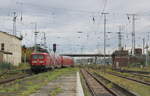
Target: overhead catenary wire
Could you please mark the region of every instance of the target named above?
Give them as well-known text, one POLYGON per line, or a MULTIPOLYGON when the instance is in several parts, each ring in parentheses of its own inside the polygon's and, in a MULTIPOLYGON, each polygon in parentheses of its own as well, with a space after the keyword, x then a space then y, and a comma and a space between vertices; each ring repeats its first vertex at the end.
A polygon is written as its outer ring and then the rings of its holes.
MULTIPOLYGON (((69 10, 71 9, 61 8, 50 8, 50 10, 47 8, 42 8, 41 10, 45 11, 46 12, 51 12, 49 13, 54 12, 54 14, 52 16, 58 15, 57 14, 56 12, 56 15, 54 11, 56 10, 54 9, 65 11, 69 11, 70 14, 71 12, 70 16, 73 15, 77 15, 81 16, 79 15, 89 14, 87 17, 92 15, 94 18, 94 20, 92 20, 96 23, 93 23, 97 26, 99 25, 97 23, 101 24, 101 19, 100 21, 96 19, 99 18, 97 14, 98 14, 98 11, 92 11, 78 10, 73 10, 75 9, 71 10, 73 9, 69 10)), ((43 15, 37 12, 36 14, 36 12, 32 14, 35 14, 33 15, 39 17, 37 16, 41 17, 40 16, 43 18, 46 18, 44 17, 49 18, 50 15, 49 14, 47 15, 45 14, 43 15)), ((48 23, 46 22, 51 23, 47 21, 46 21, 41 21, 44 23, 48 23)), ((68 23, 67 21, 66 25, 68 25, 72 23, 68 23)), ((57 17, 56 17, 52 20, 57 19, 57 17)), ((105 5, 104 9, 107 9, 105 7, 107 6, 105 5)), ((57 23, 61 23, 59 22, 54 22, 57 23)), ((102 32, 99 32, 100 35, 102 32)), ((110 16, 112 14, 111 12, 110 16)), ((101 28, 97 29, 100 30, 100 29, 101 28)), ((24 5, 27 6, 29 5, 24 5)), ((28 14, 23 14, 26 15, 28 14)), ((74 17, 77 18, 79 17, 74 17)), ((32 10, 31 8, 30 10, 32 10)), ((66 14, 65 12, 64 14, 66 14)), ((53 24, 52 22, 51 24, 53 24)), ((98 32, 97 30, 96 32, 98 32)), ((107 0, 106 1, 107 3, 107 0)))

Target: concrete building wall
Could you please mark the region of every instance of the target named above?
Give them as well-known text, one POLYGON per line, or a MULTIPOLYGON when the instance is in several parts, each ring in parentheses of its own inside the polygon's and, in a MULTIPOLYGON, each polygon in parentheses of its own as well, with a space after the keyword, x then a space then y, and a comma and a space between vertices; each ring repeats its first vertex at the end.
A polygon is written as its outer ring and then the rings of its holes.
POLYGON ((20 62, 21 64, 21 52, 22 54, 21 49, 21 42, 20 38, 16 37, 12 35, 6 34, 8 33, 0 32, 0 45, 1 55, 3 52, 3 61, 12 63, 13 64, 17 66, 20 62), (4 44, 4 50, 2 50, 2 44, 4 44))

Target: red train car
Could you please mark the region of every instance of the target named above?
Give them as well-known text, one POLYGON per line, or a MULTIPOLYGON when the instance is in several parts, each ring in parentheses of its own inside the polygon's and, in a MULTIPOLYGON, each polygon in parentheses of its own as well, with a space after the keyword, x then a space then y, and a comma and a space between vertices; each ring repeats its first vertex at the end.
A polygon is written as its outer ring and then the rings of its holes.
POLYGON ((54 64, 56 68, 61 68, 62 66, 62 60, 61 56, 55 54, 54 56, 53 54, 54 59, 53 57, 54 64))
POLYGON ((54 54, 51 55, 47 53, 32 53, 31 56, 30 61, 31 69, 33 72, 37 72, 46 71, 47 69, 51 69, 65 67, 70 67, 74 65, 73 59, 70 57, 66 57, 65 55, 65 57, 54 54))
POLYGON ((63 56, 62 59, 63 60, 62 63, 63 64, 62 67, 73 67, 74 66, 74 62, 72 58, 67 56, 63 56))

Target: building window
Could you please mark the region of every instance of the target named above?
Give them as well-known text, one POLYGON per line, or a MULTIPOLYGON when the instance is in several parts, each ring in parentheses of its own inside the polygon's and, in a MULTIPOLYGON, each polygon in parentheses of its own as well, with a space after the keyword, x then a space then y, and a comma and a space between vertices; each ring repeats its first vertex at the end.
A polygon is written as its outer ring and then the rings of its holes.
POLYGON ((1 46, 1 50, 4 51, 4 43, 2 43, 1 46))

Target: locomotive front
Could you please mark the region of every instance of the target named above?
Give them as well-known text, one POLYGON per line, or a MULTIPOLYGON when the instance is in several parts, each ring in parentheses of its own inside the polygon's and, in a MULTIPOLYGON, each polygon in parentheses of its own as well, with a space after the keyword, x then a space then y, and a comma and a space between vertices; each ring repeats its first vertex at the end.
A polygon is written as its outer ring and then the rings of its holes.
POLYGON ((33 72, 37 72, 44 71, 46 68, 48 61, 47 63, 48 59, 47 61, 48 57, 47 59, 47 53, 33 53, 32 52, 30 61, 31 69, 33 72))

